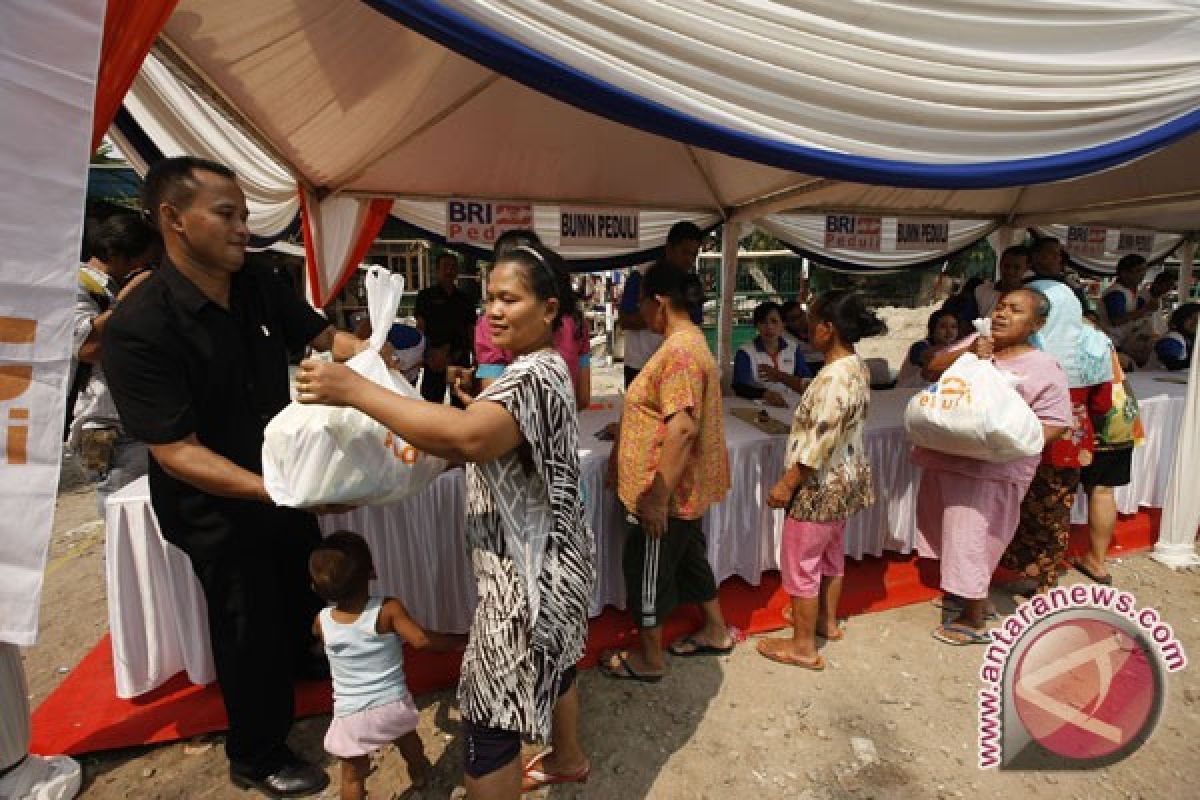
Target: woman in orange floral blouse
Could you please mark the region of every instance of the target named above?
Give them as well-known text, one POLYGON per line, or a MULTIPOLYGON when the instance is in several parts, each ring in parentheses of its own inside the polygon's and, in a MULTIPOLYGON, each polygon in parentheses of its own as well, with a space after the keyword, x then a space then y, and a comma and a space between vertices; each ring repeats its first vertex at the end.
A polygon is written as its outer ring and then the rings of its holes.
POLYGON ((661 264, 648 269, 642 280, 641 312, 650 329, 666 338, 630 386, 626 396, 617 446, 610 459, 610 471, 615 468, 617 493, 626 512, 627 532, 623 557, 627 605, 639 630, 640 648, 628 651, 613 651, 602 656, 601 667, 612 678, 658 683, 665 671, 661 624, 679 604, 699 603, 705 620, 703 629, 671 645, 670 652, 679 657, 727 654, 735 642, 719 606, 716 581, 708 561, 702 522, 707 508, 724 498, 731 484, 723 424, 720 374, 700 329, 693 323, 688 310, 702 299, 702 287, 695 276, 661 264))

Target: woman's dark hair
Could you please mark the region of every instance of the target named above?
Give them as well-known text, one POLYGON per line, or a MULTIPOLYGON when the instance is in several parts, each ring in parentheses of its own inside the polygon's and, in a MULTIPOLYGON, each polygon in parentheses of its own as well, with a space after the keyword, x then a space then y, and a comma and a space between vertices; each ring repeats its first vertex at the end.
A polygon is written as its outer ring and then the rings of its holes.
POLYGON ((1189 317, 1196 314, 1200 314, 1200 303, 1194 302, 1189 302, 1181 305, 1172 312, 1169 319, 1169 329, 1175 332, 1184 333, 1183 327, 1189 317))
POLYGON ((782 304, 780 308, 781 315, 785 316, 796 308, 802 308, 802 303, 798 300, 789 300, 782 304))
POLYGON ((685 241, 703 242, 703 234, 699 227, 689 221, 685 220, 675 223, 669 230, 666 242, 667 245, 676 245, 685 241))
POLYGON ((1140 255, 1136 254, 1127 254, 1120 259, 1116 266, 1116 272, 1120 273, 1141 268, 1147 264, 1147 259, 1140 255))
POLYGON ((508 230, 503 233, 497 238, 493 248, 493 259, 498 260, 519 246, 526 246, 543 247, 543 243, 535 231, 521 228, 508 230))
POLYGON ((827 292, 819 296, 812 305, 809 313, 818 320, 831 323, 843 343, 852 345, 864 338, 881 334, 887 331, 886 324, 871 310, 866 306, 860 295, 848 289, 835 289, 827 292))
POLYGON ((575 322, 577 338, 587 337, 582 312, 568 273, 562 260, 555 252, 540 244, 533 243, 516 245, 502 254, 496 253, 496 263, 512 263, 522 266, 527 284, 540 300, 555 298, 559 301, 559 309, 553 325, 555 331, 560 327, 562 319, 569 316, 575 322))
POLYGON ((89 248, 92 256, 106 262, 116 256, 131 260, 143 255, 152 249, 161 248, 161 236, 143 217, 133 214, 118 214, 108 218, 97 226, 89 241, 89 248))
POLYGON ((352 597, 356 594, 366 591, 373 563, 369 547, 363 536, 350 531, 340 530, 325 538, 312 553, 309 559, 309 570, 316 593, 328 602, 336 603, 352 597))
POLYGON ((754 325, 756 326, 766 321, 767 318, 771 312, 778 312, 782 318, 782 307, 777 303, 773 301, 765 301, 756 306, 753 312, 752 319, 754 325))
POLYGON ((703 304, 704 298, 703 287, 698 277, 694 274, 663 263, 655 263, 643 276, 641 285, 642 295, 666 297, 671 307, 678 311, 687 311, 703 304))
POLYGON ((928 319, 927 324, 927 341, 932 342, 934 337, 935 330, 943 317, 950 317, 954 319, 959 327, 959 333, 961 334, 962 323, 957 314, 953 311, 945 309, 940 309, 933 312, 928 319))

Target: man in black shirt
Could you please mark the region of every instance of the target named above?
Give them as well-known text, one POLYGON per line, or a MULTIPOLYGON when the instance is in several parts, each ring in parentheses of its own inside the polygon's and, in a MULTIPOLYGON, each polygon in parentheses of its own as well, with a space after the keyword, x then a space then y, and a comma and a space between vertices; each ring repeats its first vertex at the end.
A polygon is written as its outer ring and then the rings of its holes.
POLYGON ((414 314, 419 328, 427 338, 424 374, 421 383, 421 395, 430 402, 443 403, 445 398, 447 366, 470 366, 473 347, 473 332, 477 316, 476 305, 468 295, 457 288, 458 260, 453 253, 443 251, 437 259, 435 271, 436 284, 419 292, 416 299, 414 314))
POLYGON ((312 513, 274 507, 261 478, 261 450, 266 423, 289 402, 288 351, 308 345, 346 359, 365 345, 349 334, 338 332, 266 270, 242 266, 248 237, 246 202, 232 172, 219 164, 187 157, 162 160, 145 176, 144 204, 163 236, 166 256, 160 269, 117 305, 104 333, 103 366, 121 418, 130 435, 150 445, 149 481, 153 506, 164 536, 187 553, 205 592, 214 660, 230 724, 226 747, 232 781, 277 795, 300 795, 321 791, 328 781, 324 771, 299 759, 285 745, 293 715, 293 677, 314 666, 312 621, 321 604, 310 588, 306 559, 321 537, 312 513))
POLYGON ((1031 267, 1034 275, 1026 279, 1025 284, 1038 280, 1050 280, 1062 283, 1068 286, 1076 296, 1084 312, 1095 311, 1094 305, 1084 289, 1072 281, 1067 271, 1067 260, 1066 253, 1058 239, 1053 237, 1043 237, 1035 240, 1030 249, 1031 267))

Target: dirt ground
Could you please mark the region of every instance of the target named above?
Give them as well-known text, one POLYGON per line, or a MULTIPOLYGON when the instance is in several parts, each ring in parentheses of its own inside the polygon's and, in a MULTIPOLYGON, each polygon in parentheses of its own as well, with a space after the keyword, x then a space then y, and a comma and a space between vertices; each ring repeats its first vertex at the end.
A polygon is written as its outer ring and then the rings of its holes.
MULTIPOLYGON (((849 619, 846 640, 825 647, 830 669, 820 674, 774 665, 754 653, 753 639, 726 658, 674 660, 661 685, 621 684, 590 670, 581 675, 582 737, 594 767, 587 785, 551 791, 545 797, 632 798, 855 798, 1150 798, 1194 796, 1200 777, 1195 751, 1200 732, 1200 678, 1196 665, 1169 677, 1166 709, 1156 733, 1140 751, 1118 765, 1090 773, 1031 773, 982 771, 976 767, 976 703, 981 647, 946 647, 929 638, 939 612, 925 604, 849 619), (869 740, 877 757, 857 754, 852 740, 869 740)), ((102 525, 98 522, 92 492, 67 468, 59 501, 44 593, 40 642, 25 654, 32 703, 36 705, 52 691, 106 630, 102 525)), ((233 798, 254 796, 228 784, 219 736, 194 741, 83 756, 86 798, 233 798)), ((1193 659, 1200 657, 1200 576, 1169 571, 1143 555, 1112 565, 1117 585, 1135 593, 1139 605, 1159 609, 1193 659)), ((434 784, 423 797, 459 796, 461 769, 457 708, 451 691, 420 696, 420 734, 436 767, 434 784)), ((368 784, 374 798, 411 797, 398 752, 384 751, 368 784)), ((297 752, 326 764, 336 779, 335 763, 321 751, 328 716, 298 721, 292 739, 297 752)), ((1012 609, 1011 597, 999 592, 993 596, 1002 611, 1012 609)), ((335 782, 323 797, 337 797, 335 782)))

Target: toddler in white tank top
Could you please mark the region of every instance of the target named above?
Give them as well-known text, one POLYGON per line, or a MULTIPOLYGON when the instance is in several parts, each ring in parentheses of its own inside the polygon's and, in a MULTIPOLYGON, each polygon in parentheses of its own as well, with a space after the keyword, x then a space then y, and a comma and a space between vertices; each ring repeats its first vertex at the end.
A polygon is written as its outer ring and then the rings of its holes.
POLYGON ((393 741, 406 763, 413 787, 424 786, 430 765, 416 730, 419 716, 405 681, 402 643, 418 649, 453 650, 464 646, 467 637, 426 631, 412 619, 398 599, 369 595, 368 582, 376 577, 368 543, 358 534, 341 530, 327 537, 310 557, 309 567, 315 590, 332 605, 319 612, 312 630, 322 640, 330 663, 334 696, 334 716, 324 742, 327 751, 341 760, 342 800, 364 800, 370 754, 393 741))

